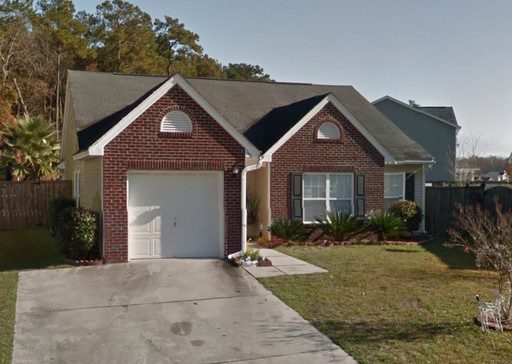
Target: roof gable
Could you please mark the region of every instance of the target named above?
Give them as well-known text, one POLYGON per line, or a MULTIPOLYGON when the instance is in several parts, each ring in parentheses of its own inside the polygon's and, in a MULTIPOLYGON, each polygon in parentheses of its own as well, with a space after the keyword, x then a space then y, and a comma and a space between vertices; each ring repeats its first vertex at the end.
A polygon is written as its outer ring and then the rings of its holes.
POLYGON ((433 119, 443 123, 454 127, 460 130, 460 126, 458 124, 452 107, 422 106, 414 107, 388 95, 376 100, 371 104, 375 105, 380 103, 384 101, 390 101, 396 104, 418 113, 425 115, 433 119))
MULTIPOLYGON (((245 138, 245 143, 253 151, 268 149, 288 131, 325 96, 330 94, 367 132, 380 145, 397 161, 414 160, 431 160, 432 158, 426 151, 408 137, 351 86, 340 86, 305 84, 184 78, 180 75, 175 75, 185 87, 185 91, 189 94, 218 121, 241 141, 245 138)), ((108 140, 106 136, 127 118, 133 117, 142 104, 147 105, 146 101, 166 83, 168 77, 69 71, 70 91, 73 95, 73 107, 79 132, 80 148, 85 149, 98 144, 96 139, 108 140)))
MULTIPOLYGON (((253 145, 228 122, 203 98, 192 89, 181 75, 175 74, 168 79, 152 91, 148 92, 148 96, 139 98, 135 106, 131 105, 128 109, 121 110, 119 116, 112 119, 112 121, 103 121, 99 127, 103 131, 110 126, 110 123, 122 116, 119 122, 116 123, 88 148, 88 155, 103 155, 104 147, 122 131, 174 86, 178 85, 190 96, 215 120, 236 140, 244 147, 249 155, 255 156, 259 154, 259 150, 253 145)), ((82 131, 84 134, 88 129, 95 130, 97 123, 82 131)))

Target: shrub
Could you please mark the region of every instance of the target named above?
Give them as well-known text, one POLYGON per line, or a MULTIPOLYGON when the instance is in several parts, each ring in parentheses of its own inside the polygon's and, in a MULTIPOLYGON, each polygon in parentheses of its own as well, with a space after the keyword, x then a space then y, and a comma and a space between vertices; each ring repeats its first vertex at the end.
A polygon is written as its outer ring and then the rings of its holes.
POLYGON ((308 228, 300 221, 275 219, 272 223, 270 229, 271 233, 276 236, 288 242, 295 241, 304 241, 308 234, 308 228))
POLYGON ((98 219, 95 213, 79 207, 69 207, 62 211, 59 220, 59 237, 61 241, 61 248, 66 257, 73 259, 89 259, 98 257, 98 249, 97 245, 98 235, 98 219))
POLYGON ((369 214, 366 219, 367 226, 369 230, 377 234, 379 240, 381 241, 386 239, 398 237, 406 235, 407 233, 406 227, 404 221, 395 215, 389 212, 376 211, 369 214))
POLYGON ((57 234, 59 229, 59 220, 60 216, 65 209, 70 208, 76 208, 76 201, 73 199, 65 197, 58 197, 50 202, 48 213, 48 218, 49 226, 52 231, 52 234, 57 234))
POLYGON ((502 320, 510 320, 512 316, 512 212, 503 212, 500 204, 496 203, 494 211, 485 211, 479 206, 475 208, 458 205, 453 227, 448 230, 450 240, 447 245, 453 247, 457 246, 462 247, 464 251, 475 254, 477 267, 483 269, 489 269, 494 271, 498 274, 487 275, 488 279, 493 280, 494 287, 505 300, 500 313, 502 320))
POLYGON ((392 213, 403 220, 405 223, 407 230, 411 232, 418 230, 421 222, 422 216, 422 210, 415 202, 406 200, 401 200, 394 202, 388 211, 392 213))
POLYGON ((332 237, 337 240, 344 240, 352 236, 359 231, 360 225, 357 219, 348 212, 336 211, 332 211, 326 213, 326 221, 321 219, 317 219, 317 226, 326 234, 332 237))

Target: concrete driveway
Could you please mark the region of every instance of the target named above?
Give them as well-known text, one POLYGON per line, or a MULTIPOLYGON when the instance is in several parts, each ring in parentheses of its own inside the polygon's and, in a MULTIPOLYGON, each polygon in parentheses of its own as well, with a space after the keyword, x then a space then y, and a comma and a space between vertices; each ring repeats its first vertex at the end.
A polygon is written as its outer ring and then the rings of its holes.
POLYGON ((79 363, 91 362, 106 363, 155 363, 159 362, 210 363, 238 362, 251 363, 331 363, 354 362, 347 354, 264 288, 245 271, 228 266, 226 262, 218 260, 156 260, 92 267, 22 272, 19 279, 13 359, 13 363, 50 362, 79 363))

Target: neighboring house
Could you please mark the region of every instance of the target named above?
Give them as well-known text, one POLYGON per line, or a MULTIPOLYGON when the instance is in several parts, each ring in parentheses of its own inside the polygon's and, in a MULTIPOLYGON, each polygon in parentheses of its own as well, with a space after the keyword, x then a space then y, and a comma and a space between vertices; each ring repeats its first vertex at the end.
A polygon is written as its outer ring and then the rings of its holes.
POLYGON ((247 191, 260 200, 260 223, 265 237, 269 238, 267 229, 273 219, 293 219, 310 222, 328 210, 344 210, 361 217, 371 210, 378 210, 398 199, 411 198, 424 208, 424 169, 433 162, 431 155, 404 134, 351 86, 337 86, 186 78, 178 74, 165 77, 70 71, 68 79, 63 134, 62 160, 66 178, 73 181, 75 195, 81 206, 99 211, 103 218, 103 254, 108 262, 122 262, 130 259, 160 257, 222 257, 240 250, 246 241, 245 204, 247 191))
POLYGON ((496 172, 497 171, 493 171, 486 173, 482 178, 483 182, 484 181, 501 182, 508 181, 508 177, 506 171, 496 172))
POLYGON ((435 164, 430 167, 426 173, 426 182, 447 181, 454 181, 456 178, 456 157, 457 135, 460 129, 452 107, 432 107, 412 106, 386 95, 372 103, 389 119, 407 135, 414 140, 435 158, 435 164))

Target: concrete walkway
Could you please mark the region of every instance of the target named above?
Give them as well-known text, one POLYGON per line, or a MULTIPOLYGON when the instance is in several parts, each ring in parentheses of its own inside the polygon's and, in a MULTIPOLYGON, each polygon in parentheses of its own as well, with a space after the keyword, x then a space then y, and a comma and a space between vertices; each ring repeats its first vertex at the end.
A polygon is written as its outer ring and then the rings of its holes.
POLYGON ((216 260, 153 260, 101 266, 19 272, 13 363, 238 363, 355 363, 351 357, 243 270, 229 265, 226 261, 216 260))
POLYGON ((270 277, 286 275, 302 274, 321 273, 326 273, 326 270, 311 264, 272 249, 260 248, 256 246, 255 248, 259 249, 261 255, 271 260, 273 265, 269 267, 243 267, 246 271, 256 278, 270 277))

